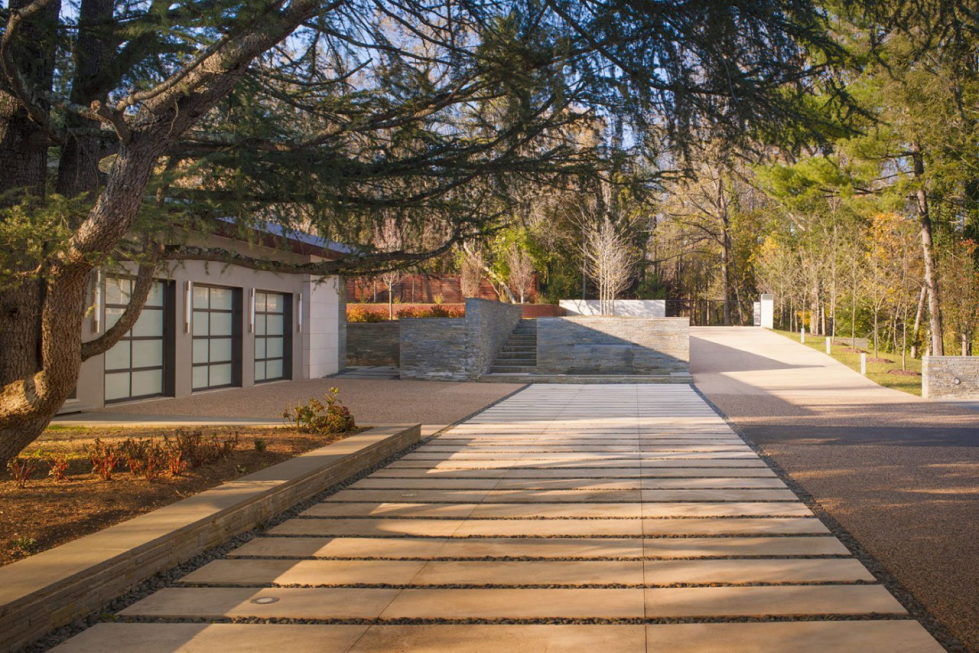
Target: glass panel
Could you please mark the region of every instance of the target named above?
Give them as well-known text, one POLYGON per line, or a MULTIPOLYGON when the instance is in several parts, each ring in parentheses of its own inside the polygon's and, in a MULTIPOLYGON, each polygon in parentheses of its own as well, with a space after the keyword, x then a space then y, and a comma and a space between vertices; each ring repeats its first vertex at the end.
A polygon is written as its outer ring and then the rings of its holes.
POLYGON ((209 335, 208 327, 209 321, 208 319, 209 313, 202 311, 193 311, 193 335, 209 335))
POLYGON ((266 354, 266 358, 281 358, 283 354, 283 338, 279 337, 274 338, 267 338, 266 354))
POLYGON ((210 308, 213 310, 232 310, 232 302, 233 292, 231 289, 223 288, 210 288, 210 308))
POLYGON ((111 400, 130 397, 129 387, 130 375, 128 372, 105 374, 105 400, 111 400))
POLYGON ((263 313, 259 315, 256 315, 255 322, 255 333, 260 336, 266 334, 266 317, 263 313))
POLYGON ((255 381, 261 381, 266 379, 266 365, 264 361, 256 361, 255 366, 255 381))
POLYGON ((267 294, 262 292, 255 292, 255 312, 264 312, 266 309, 266 298, 267 294))
POLYGON ((119 319, 125 310, 121 308, 106 308, 105 310, 105 326, 106 330, 112 327, 119 319))
POLYGON ((150 370, 146 371, 132 372, 132 396, 141 396, 158 394, 162 393, 163 388, 162 375, 162 370, 150 370))
POLYGON ((164 302, 164 282, 155 282, 152 286, 145 305, 147 306, 162 307, 164 302))
POLYGON ((280 294, 268 294, 267 311, 271 313, 282 313, 284 310, 284 297, 280 294))
POLYGON ((267 367, 266 372, 266 379, 277 379, 283 377, 283 362, 280 360, 266 362, 267 367))
POLYGON ((209 342, 207 339, 195 339, 193 343, 193 363, 203 363, 208 362, 209 342))
POLYGON ((155 336, 163 336, 164 322, 163 311, 159 309, 147 309, 142 311, 131 331, 131 335, 140 337, 155 336))
POLYGON ((128 369, 130 366, 130 342, 127 340, 119 342, 106 352, 105 357, 105 368, 108 370, 115 370, 128 369))
POLYGON ((132 342, 132 359, 134 368, 163 366, 163 344, 162 340, 137 340, 132 342))
POLYGON ((212 339, 210 342, 210 362, 217 362, 230 361, 232 358, 232 341, 229 337, 228 339, 212 339))
POLYGON ((210 313, 210 335, 215 336, 228 336, 232 335, 232 313, 210 313))
POLYGON ((193 308, 198 309, 207 309, 208 305, 209 289, 205 287, 195 286, 193 288, 193 308))
POLYGON ((206 388, 208 385, 208 366, 199 366, 193 368, 193 389, 197 389, 206 388))
POLYGON ((105 283, 105 300, 107 304, 128 304, 131 292, 132 282, 130 279, 115 277, 107 277, 105 283))
POLYGON ((271 335, 279 335, 283 334, 284 322, 282 315, 267 315, 267 332, 271 335))
POLYGON ((255 339, 255 359, 264 359, 266 356, 266 347, 265 338, 260 337, 255 339))
POLYGON ((216 386, 229 385, 232 381, 232 367, 230 363, 226 364, 210 365, 210 384, 212 387, 216 386))

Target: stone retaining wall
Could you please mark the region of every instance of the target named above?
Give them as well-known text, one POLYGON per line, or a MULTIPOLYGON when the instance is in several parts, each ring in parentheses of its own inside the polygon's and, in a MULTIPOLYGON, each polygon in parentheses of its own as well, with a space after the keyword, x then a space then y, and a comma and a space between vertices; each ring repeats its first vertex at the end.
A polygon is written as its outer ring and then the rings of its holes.
POLYGON ((240 533, 251 530, 267 520, 331 486, 347 480, 420 441, 420 425, 378 427, 315 450, 87 536, 0 568, 0 651, 17 651, 57 628, 89 615, 111 600, 126 593, 152 575, 178 565, 240 533))
POLYGON ((372 323, 347 323, 347 366, 398 366, 400 356, 400 322, 396 321, 372 323))
POLYGON ((973 399, 979 399, 979 356, 924 356, 922 364, 922 396, 928 398, 973 399))
POLYGON ((417 318, 400 320, 400 366, 402 378, 441 380, 468 380, 477 379, 488 371, 495 357, 521 318, 521 306, 477 299, 467 299, 465 318, 417 318))
POLYGON ((576 316, 559 318, 541 318, 537 320, 537 364, 539 374, 623 374, 650 375, 689 371, 689 318, 649 318, 576 316))

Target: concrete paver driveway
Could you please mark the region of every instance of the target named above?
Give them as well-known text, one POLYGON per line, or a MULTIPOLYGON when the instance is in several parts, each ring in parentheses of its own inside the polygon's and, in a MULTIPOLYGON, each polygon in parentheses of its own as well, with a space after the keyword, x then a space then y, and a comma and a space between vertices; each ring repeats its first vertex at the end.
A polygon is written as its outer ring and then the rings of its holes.
POLYGON ((300 651, 579 651, 599 648, 603 651, 940 651, 939 645, 689 386, 615 385, 537 385, 511 397, 238 548, 119 612, 118 621, 99 624, 61 645, 63 651, 277 650, 300 651))

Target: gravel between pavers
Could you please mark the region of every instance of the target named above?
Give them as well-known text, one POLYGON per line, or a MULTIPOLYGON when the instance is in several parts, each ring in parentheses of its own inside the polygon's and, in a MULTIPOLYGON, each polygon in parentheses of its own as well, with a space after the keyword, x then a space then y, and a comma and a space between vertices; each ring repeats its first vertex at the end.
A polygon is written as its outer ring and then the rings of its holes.
MULTIPOLYGON (((24 653, 46 651, 52 648, 101 621, 119 621, 118 612, 205 565, 210 562, 224 557, 228 553, 273 527, 298 515, 330 495, 343 489, 389 464, 393 461, 425 444, 455 424, 466 420, 472 416, 510 397, 526 387, 522 385, 500 384, 463 384, 465 385, 494 386, 496 397, 451 420, 445 428, 422 439, 414 445, 386 459, 343 482, 329 487, 307 500, 281 513, 252 530, 231 538, 221 545, 207 550, 178 566, 156 574, 142 582, 130 592, 107 603, 99 610, 81 619, 53 631, 24 649, 24 653)), ((441 423, 434 420, 428 423, 441 423)), ((372 384, 379 381, 370 380, 372 384)))
POLYGON ((917 602, 961 643, 940 635, 942 628, 931 624, 932 631, 948 649, 979 652, 979 413, 955 404, 929 401, 875 385, 821 353, 776 334, 757 329, 705 328, 692 330, 691 349, 692 370, 697 387, 765 457, 793 481, 792 488, 812 498, 810 504, 844 542, 876 560, 870 570, 880 577, 894 579, 889 588, 908 606, 917 602))

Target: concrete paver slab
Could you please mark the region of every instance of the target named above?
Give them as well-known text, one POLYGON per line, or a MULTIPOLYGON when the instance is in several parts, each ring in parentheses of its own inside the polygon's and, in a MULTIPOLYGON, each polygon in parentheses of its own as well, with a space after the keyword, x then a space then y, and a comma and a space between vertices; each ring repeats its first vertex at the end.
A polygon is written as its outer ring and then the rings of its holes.
POLYGON ((410 651, 418 653, 429 653, 451 651, 458 653, 474 653, 492 651, 505 651, 509 653, 577 653, 590 650, 600 650, 604 653, 634 653, 645 649, 644 626, 638 625, 438 625, 372 626, 362 638, 358 640, 351 653, 388 653, 392 651, 410 651))
POLYGON ((646 589, 646 617, 714 617, 808 615, 887 614, 899 615, 906 614, 905 610, 889 592, 880 586, 853 585, 848 586, 823 585, 815 586, 722 587, 646 589))
POLYGON ((407 589, 402 591, 380 616, 387 619, 469 619, 474 618, 493 619, 604 618, 609 619, 642 618, 644 610, 642 589, 510 589, 502 590, 480 589, 407 589))
POLYGON ((684 536, 707 535, 713 536, 744 535, 750 534, 755 535, 828 535, 830 532, 822 522, 812 517, 800 517, 796 518, 749 518, 731 519, 727 518, 645 519, 642 523, 644 536, 684 536))

